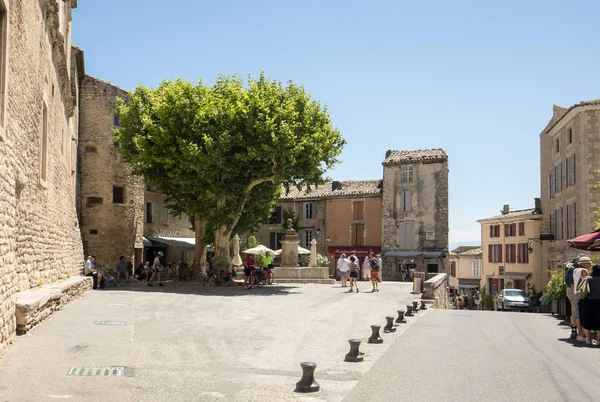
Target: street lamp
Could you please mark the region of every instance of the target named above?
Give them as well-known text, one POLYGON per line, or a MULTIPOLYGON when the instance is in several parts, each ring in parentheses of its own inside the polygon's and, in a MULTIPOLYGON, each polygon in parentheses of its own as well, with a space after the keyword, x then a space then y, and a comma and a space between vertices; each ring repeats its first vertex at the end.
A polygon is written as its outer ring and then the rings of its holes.
POLYGON ((319 228, 317 228, 316 231, 316 235, 319 236, 321 232, 319 228))

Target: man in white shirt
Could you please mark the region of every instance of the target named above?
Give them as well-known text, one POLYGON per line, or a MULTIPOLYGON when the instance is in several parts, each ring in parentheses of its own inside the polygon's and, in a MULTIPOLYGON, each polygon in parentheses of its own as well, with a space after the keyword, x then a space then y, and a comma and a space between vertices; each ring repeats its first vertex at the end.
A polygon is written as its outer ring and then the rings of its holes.
POLYGON ((350 268, 350 263, 348 259, 346 258, 346 254, 342 253, 337 263, 337 269, 340 274, 340 279, 342 283, 342 287, 347 287, 347 282, 349 274, 350 268))
POLYGON ((152 270, 153 272, 151 277, 149 281, 148 282, 148 286, 153 286, 152 281, 154 280, 155 276, 158 276, 158 281, 159 287, 165 286, 164 285, 161 281, 161 277, 162 265, 160 261, 160 257, 162 257, 163 253, 159 251, 154 259, 152 270))

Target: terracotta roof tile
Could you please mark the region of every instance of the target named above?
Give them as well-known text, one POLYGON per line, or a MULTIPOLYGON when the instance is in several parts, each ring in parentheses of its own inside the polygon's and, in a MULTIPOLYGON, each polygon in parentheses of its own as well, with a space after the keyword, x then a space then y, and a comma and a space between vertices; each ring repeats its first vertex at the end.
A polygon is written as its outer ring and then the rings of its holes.
POLYGON ((335 182, 328 182, 320 186, 312 188, 310 192, 308 192, 305 187, 300 190, 296 188, 292 188, 286 196, 285 192, 280 198, 280 200, 289 200, 300 199, 317 198, 338 197, 358 195, 377 195, 382 193, 382 180, 378 179, 379 180, 351 180, 335 182), (338 184, 338 188, 334 190, 332 188, 334 183, 338 184))
POLYGON ((395 164, 429 160, 433 160, 446 161, 448 157, 445 151, 441 149, 431 149, 429 150, 414 150, 410 151, 406 150, 399 150, 389 151, 389 154, 384 161, 382 165, 391 165, 395 164))
POLYGON ((551 120, 547 127, 543 131, 547 133, 550 132, 552 128, 558 124, 570 111, 576 108, 585 106, 596 105, 600 106, 600 99, 593 99, 595 100, 583 101, 570 107, 563 113, 555 119, 551 120))
POLYGON ((481 219, 476 222, 480 223, 484 221, 490 221, 505 220, 515 218, 536 217, 541 217, 541 215, 536 213, 534 208, 531 209, 512 211, 507 214, 503 214, 481 219))

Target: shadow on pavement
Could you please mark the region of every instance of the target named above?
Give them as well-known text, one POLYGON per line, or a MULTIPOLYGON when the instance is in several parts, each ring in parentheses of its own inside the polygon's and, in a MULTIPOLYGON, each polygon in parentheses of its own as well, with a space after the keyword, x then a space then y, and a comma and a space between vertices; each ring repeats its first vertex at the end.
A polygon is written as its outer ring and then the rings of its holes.
POLYGON ((133 279, 130 284, 123 284, 116 288, 111 287, 107 287, 100 292, 116 293, 125 292, 159 293, 191 294, 213 296, 281 296, 300 292, 300 290, 294 292, 294 289, 299 289, 299 287, 291 285, 267 285, 260 288, 255 287, 249 290, 244 286, 244 282, 235 282, 233 286, 223 287, 211 285, 204 287, 198 282, 164 282, 164 286, 159 287, 157 282, 154 282, 152 287, 146 285, 148 284, 133 279))
POLYGON ((591 344, 587 344, 584 342, 580 342, 575 339, 567 338, 559 338, 558 340, 572 345, 573 347, 580 348, 590 348, 597 349, 600 347, 591 344))

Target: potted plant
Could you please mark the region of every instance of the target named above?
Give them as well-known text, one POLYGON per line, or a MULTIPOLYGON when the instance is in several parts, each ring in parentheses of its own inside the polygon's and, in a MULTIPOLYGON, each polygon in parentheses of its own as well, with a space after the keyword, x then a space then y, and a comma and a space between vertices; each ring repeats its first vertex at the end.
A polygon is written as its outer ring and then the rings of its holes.
POLYGON ((557 268, 550 271, 550 279, 546 286, 546 291, 544 295, 545 301, 552 304, 552 314, 559 314, 558 305, 560 301, 566 300, 566 289, 564 283, 564 270, 561 268, 557 268))

